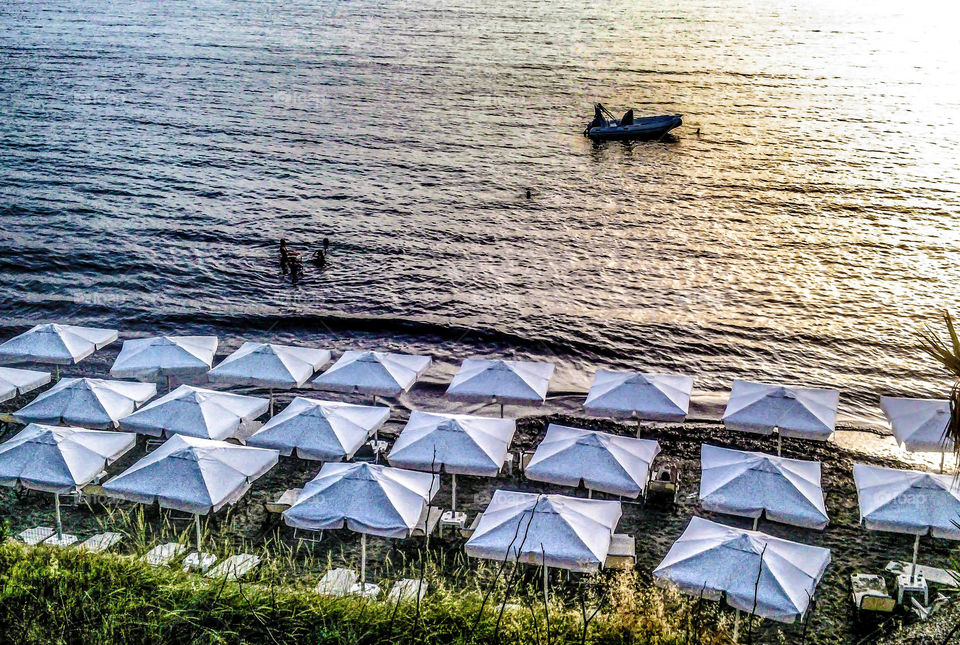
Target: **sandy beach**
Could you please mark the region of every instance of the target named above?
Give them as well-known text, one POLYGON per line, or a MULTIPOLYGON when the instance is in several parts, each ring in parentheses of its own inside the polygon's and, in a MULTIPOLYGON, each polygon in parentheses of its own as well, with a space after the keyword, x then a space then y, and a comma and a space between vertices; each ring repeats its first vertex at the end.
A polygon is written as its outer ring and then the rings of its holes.
MULTIPOLYGON (((822 533, 761 520, 759 530, 775 536, 831 549, 832 561, 821 583, 807 628, 807 643, 855 643, 862 634, 855 625, 849 597, 849 575, 855 572, 880 572, 890 559, 909 559, 913 540, 908 536, 872 532, 860 527, 852 467, 857 462, 904 468, 898 460, 837 445, 786 439, 783 443, 783 456, 820 461, 830 525, 822 533)), ((727 431, 719 423, 653 424, 630 424, 565 415, 540 415, 520 418, 512 450, 534 450, 551 422, 658 440, 662 450, 654 464, 677 464, 682 472, 680 502, 676 508, 659 508, 638 503, 625 503, 618 531, 636 536, 637 569, 642 579, 652 580, 649 576, 694 514, 748 529, 750 520, 701 512, 698 503, 700 446, 704 443, 725 447, 768 452, 775 452, 776 438, 727 431)), ((278 466, 261 478, 235 506, 214 516, 208 537, 211 543, 243 544, 252 551, 277 539, 294 548, 297 543, 290 529, 265 512, 265 504, 278 498, 285 489, 302 486, 318 472, 320 463, 283 458, 278 466)), ((490 479, 463 476, 458 479, 458 506, 471 518, 484 509, 496 488, 586 496, 585 491, 527 481, 515 470, 512 476, 490 479)), ((299 552, 304 568, 296 573, 302 583, 319 578, 328 566, 358 566, 360 537, 348 531, 326 532, 323 541, 299 552)), ((13 533, 36 525, 51 525, 52 507, 49 495, 31 493, 18 495, 6 488, 0 492, 0 505, 13 533)), ((395 541, 371 538, 368 545, 371 579, 384 575, 425 545, 422 539, 395 541)), ((81 507, 64 510, 64 530, 84 537, 110 526, 107 511, 81 507)), ((450 565, 451 574, 463 571, 463 538, 449 535, 431 540, 428 549, 450 565)), ((920 563, 942 567, 950 564, 951 543, 926 537, 921 544, 920 563)), ((760 642, 796 642, 803 628, 763 621, 760 642)), ((152 535, 169 537, 192 529, 189 523, 170 523, 154 509, 145 514, 152 535)), ((110 469, 115 474, 144 454, 143 437, 138 447, 110 469)), ((450 502, 450 477, 445 476, 434 503, 443 506, 450 502)), ((386 436, 402 427, 404 412, 396 411, 386 436)), ((557 594, 564 595, 564 583, 556 581, 557 594)), ((848 427, 841 432, 858 434, 863 431, 848 427)))

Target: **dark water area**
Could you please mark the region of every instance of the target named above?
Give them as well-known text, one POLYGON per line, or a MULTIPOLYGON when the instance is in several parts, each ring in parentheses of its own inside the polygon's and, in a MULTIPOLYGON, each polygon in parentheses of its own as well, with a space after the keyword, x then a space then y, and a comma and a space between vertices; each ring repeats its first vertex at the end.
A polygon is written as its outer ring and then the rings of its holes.
POLYGON ((637 3, 366 0, 186 3, 15 1, 0 4, 0 331, 5 337, 43 320, 110 326, 129 334, 214 332, 234 347, 248 337, 347 349, 366 347, 429 353, 439 362, 438 381, 470 355, 541 358, 557 361, 556 391, 586 390, 597 367, 679 372, 694 375, 699 409, 714 409, 735 377, 839 387, 846 419, 876 419, 879 394, 944 396, 951 383, 917 348, 916 332, 946 307, 957 311, 960 243, 960 42, 951 5, 806 1, 637 3), (596 100, 644 114, 683 113, 685 125, 667 142, 592 144, 580 134, 596 100), (329 236, 333 250, 322 272, 309 265, 297 285, 279 272, 276 245, 281 237, 305 254, 329 236))

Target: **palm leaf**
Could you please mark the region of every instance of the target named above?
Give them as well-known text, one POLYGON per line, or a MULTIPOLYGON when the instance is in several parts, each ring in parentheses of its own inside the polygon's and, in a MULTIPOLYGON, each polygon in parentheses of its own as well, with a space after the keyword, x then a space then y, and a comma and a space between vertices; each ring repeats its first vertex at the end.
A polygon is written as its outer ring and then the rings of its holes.
POLYGON ((960 338, 950 312, 944 312, 943 317, 948 333, 948 341, 944 340, 939 334, 929 327, 920 332, 920 344, 923 351, 939 362, 954 377, 954 385, 949 396, 951 412, 951 417, 945 432, 945 437, 952 443, 954 455, 960 460, 960 338))

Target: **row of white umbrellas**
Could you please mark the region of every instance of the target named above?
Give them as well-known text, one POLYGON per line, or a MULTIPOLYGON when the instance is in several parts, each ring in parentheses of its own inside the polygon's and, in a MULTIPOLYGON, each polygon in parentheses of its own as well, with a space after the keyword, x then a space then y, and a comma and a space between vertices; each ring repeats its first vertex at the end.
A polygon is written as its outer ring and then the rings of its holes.
MULTIPOLYGON (((303 387, 321 367, 332 359, 328 350, 248 342, 211 370, 219 339, 211 336, 165 336, 125 341, 110 374, 114 377, 160 382, 172 375, 181 377, 206 375, 213 382, 278 389, 303 387)), ((820 440, 828 440, 835 428, 839 392, 835 390, 797 387, 735 380, 723 419, 725 426, 744 431, 820 440)), ((665 421, 682 421, 688 412, 693 380, 686 376, 621 372, 598 370, 583 407, 593 415, 665 421)), ((552 364, 520 361, 466 359, 446 391, 452 400, 510 403, 543 403, 554 368, 552 364)), ((333 366, 314 380, 313 387, 345 393, 392 396, 408 391, 432 364, 427 356, 348 350, 333 366)), ((75 363, 117 339, 117 331, 46 323, 0 344, 0 362, 35 362, 59 365, 75 363)), ((882 397, 881 405, 899 442, 910 450, 949 451, 952 447, 943 435, 949 415, 948 401, 882 397)), ((0 368, 0 400, 48 383, 43 373, 0 368)))

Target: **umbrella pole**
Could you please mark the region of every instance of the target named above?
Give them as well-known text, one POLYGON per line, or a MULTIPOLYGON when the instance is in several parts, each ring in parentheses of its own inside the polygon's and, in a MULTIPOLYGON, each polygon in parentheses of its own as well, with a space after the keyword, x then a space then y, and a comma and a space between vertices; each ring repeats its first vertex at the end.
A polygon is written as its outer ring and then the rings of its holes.
POLYGON ((366 552, 367 538, 366 533, 361 533, 361 586, 365 585, 366 557, 366 552))
POLYGON ((740 613, 741 613, 739 609, 736 610, 734 625, 733 638, 733 643, 738 643, 739 633, 740 613))
POLYGON ((916 574, 916 570, 918 558, 918 553, 920 538, 920 534, 915 535, 915 540, 913 552, 913 556, 911 572, 911 582, 915 581, 916 574))
POLYGON ((504 418, 504 405, 501 401, 500 406, 500 417, 503 418, 504 418))
POLYGON ((945 460, 945 452, 941 452, 940 469, 940 474, 943 474, 944 470, 945 460))
POLYGON ((592 489, 588 488, 587 487, 588 499, 592 499, 592 489))
POLYGON ((171 376, 167 374, 166 378, 167 392, 170 393, 171 391, 171 376))
POLYGON ((756 531, 757 530, 760 517, 759 516, 755 518, 754 518, 752 531, 756 531))
POLYGON ((58 540, 62 540, 62 527, 60 505, 59 493, 54 494, 55 517, 57 536, 58 540))
POLYGON ((272 388, 269 391, 269 415, 271 418, 274 414, 274 392, 272 388))
POLYGON ((60 378, 60 372, 59 365, 55 365, 55 379, 53 380, 58 381, 60 378))
POLYGON ((456 512, 456 473, 452 473, 452 510, 456 512))
POLYGON ((778 429, 777 440, 777 455, 781 457, 782 441, 782 435, 778 429))
POLYGON ((198 554, 201 552, 201 526, 200 517, 199 513, 195 513, 196 542, 198 554))
POLYGON ((544 562, 543 571, 543 577, 544 599, 546 605, 549 599, 548 592, 548 579, 549 567, 544 562))

